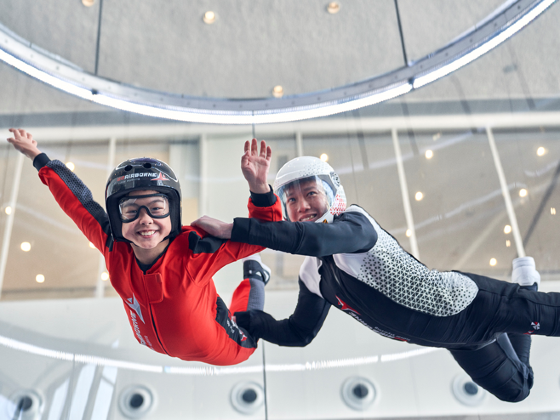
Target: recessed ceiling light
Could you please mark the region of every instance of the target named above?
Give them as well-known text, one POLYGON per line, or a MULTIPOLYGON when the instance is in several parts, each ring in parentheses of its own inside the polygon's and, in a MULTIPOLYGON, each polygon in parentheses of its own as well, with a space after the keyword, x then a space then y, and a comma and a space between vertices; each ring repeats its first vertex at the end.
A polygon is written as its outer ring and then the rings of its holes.
POLYGON ((8 206, 5 208, 5 212, 8 216, 9 215, 12 213, 12 207, 8 206))
POLYGON ((320 159, 325 162, 327 162, 329 158, 329 156, 325 153, 324 153, 320 155, 320 159))
POLYGON ((407 237, 411 237, 412 233, 413 232, 409 229, 406 230, 406 235, 407 237))
POLYGON ((275 85, 272 91, 273 96, 277 98, 278 98, 282 97, 284 93, 283 88, 281 85, 275 85))
POLYGON ((496 258, 491 258, 489 262, 489 263, 491 266, 495 266, 497 263, 497 262, 496 258))
POLYGON ((91 242, 89 242, 89 247, 93 249, 95 249, 95 245, 91 242))
POLYGON ((212 11, 208 11, 204 13, 203 18, 203 22, 207 24, 211 24, 215 22, 216 18, 216 14, 212 11))
POLYGON ((45 279, 44 275, 40 274, 39 273, 36 277, 36 282, 38 283, 42 283, 46 280, 45 279))
POLYGON ((504 229, 504 233, 507 234, 511 233, 512 229, 513 228, 509 225, 505 225, 504 229))
POLYGON ((433 151, 431 150, 427 150, 425 153, 426 160, 427 159, 431 159, 433 156, 433 151))
POLYGON ((422 192, 418 192, 415 194, 415 198, 417 201, 421 201, 423 198, 423 194, 422 192))
POLYGON ((540 156, 544 156, 542 155, 546 154, 546 149, 543 147, 539 147, 537 150, 537 155, 540 156))
POLYGON ((551 211, 551 215, 556 215, 556 208, 552 207, 550 211, 551 211))
POLYGON ((22 242, 20 246, 21 250, 24 250, 22 251, 26 252, 30 251, 31 247, 31 244, 28 242, 22 242))
POLYGON ((95 1, 96 0, 82 0, 82 4, 87 7, 90 7, 94 5, 95 1))
POLYGON ((527 189, 521 189, 519 192, 519 196, 522 197, 526 197, 528 193, 527 189))
POLYGON ((511 245, 511 241, 510 240, 506 240, 506 247, 510 247, 511 245))
POLYGON ((103 272, 101 275, 101 279, 104 281, 107 281, 109 278, 109 274, 107 272, 103 272))
POLYGON ((66 164, 67 168, 71 170, 73 172, 75 168, 75 165, 71 162, 67 162, 66 164))
POLYGON ((331 2, 327 5, 327 9, 328 13, 333 14, 335 14, 339 12, 340 10, 340 4, 337 2, 331 2))

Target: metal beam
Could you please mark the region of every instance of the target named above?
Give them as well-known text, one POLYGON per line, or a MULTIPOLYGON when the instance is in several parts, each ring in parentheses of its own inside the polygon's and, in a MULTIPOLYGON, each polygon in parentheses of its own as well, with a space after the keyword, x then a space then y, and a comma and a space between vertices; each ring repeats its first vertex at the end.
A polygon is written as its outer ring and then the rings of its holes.
MULTIPOLYGON (((534 128, 549 127, 560 128, 560 112, 530 112, 526 113, 474 114, 470 115, 387 117, 378 118, 372 117, 360 117, 360 129, 365 133, 390 132, 393 128, 398 130, 431 131, 470 129, 474 127, 498 129, 534 128)), ((89 126, 37 127, 33 129, 33 135, 43 143, 75 141, 100 141, 112 137, 150 141, 161 139, 182 137, 187 138, 202 134, 211 135, 216 139, 222 136, 226 139, 234 135, 247 135, 247 126, 231 126, 192 124, 152 124, 89 126)), ((293 139, 294 132, 300 132, 304 135, 348 135, 348 118, 328 118, 328 119, 312 120, 289 124, 272 124, 259 126, 259 136, 263 138, 274 136, 288 136, 293 139)))
POLYGON ((9 204, 11 208, 11 212, 8 216, 4 232, 2 248, 0 255, 0 297, 2 290, 5 271, 7 264, 11 235, 17 207, 17 200, 19 189, 23 164, 25 157, 22 153, 18 153, 18 157, 16 161, 16 167, 14 171, 14 176, 9 204))
POLYGON ((392 133, 392 137, 395 153, 398 172, 404 211, 408 230, 409 230, 411 234, 409 238, 412 252, 411 253, 416 259, 420 259, 417 241, 415 233, 415 229, 409 197, 408 188, 404 168, 397 130, 393 128, 392 133))
MULTIPOLYGON (((95 296, 97 298, 104 298, 105 282, 101 278, 102 273, 106 270, 105 260, 103 255, 100 255, 99 258, 98 270, 97 274, 95 296)), ((107 180, 115 167, 115 163, 116 145, 117 140, 115 137, 111 137, 109 141, 108 161, 107 180)))
POLYGON ((492 129, 487 126, 486 131, 494 161, 505 203, 506 209, 512 229, 513 236, 515 241, 518 257, 525 257, 525 252, 521 235, 519 229, 516 216, 511 199, 510 193, 508 188, 507 183, 493 134, 492 129))

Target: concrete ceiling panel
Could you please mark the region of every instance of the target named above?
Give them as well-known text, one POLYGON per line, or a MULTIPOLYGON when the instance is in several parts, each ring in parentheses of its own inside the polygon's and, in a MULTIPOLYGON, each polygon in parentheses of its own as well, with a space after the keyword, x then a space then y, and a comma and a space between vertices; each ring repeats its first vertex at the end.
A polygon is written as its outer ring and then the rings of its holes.
POLYGON ((560 18, 560 7, 552 7, 530 25, 491 52, 450 75, 406 96, 406 100, 413 101, 493 99, 508 99, 550 97, 560 93, 560 41, 560 29, 557 24, 560 18))
POLYGON ((15 33, 34 44, 73 63, 87 71, 93 73, 95 69, 96 46, 99 11, 99 1, 91 7, 84 7, 80 0, 65 1, 55 0, 46 0, 38 2, 31 0, 0 0, 0 22, 15 33))
POLYGON ((408 61, 415 61, 442 47, 474 26, 505 2, 502 0, 399 0, 398 3, 408 61))
MULTIPOLYGON (((252 4, 246 1, 236 3, 204 0, 186 4, 176 0, 135 3, 129 0, 104 0, 101 38, 100 75, 144 87, 192 95, 223 97, 270 97, 272 87, 281 84, 286 95, 313 91, 354 82, 402 66, 403 60, 394 2, 365 0, 342 2, 339 14, 331 15, 326 12, 326 3, 315 0, 301 3, 290 0, 252 4), (217 20, 212 26, 202 23, 202 16, 207 9, 217 13, 217 20)), ((560 54, 560 7, 555 5, 530 25, 500 47, 454 74, 406 96, 403 100, 413 102, 548 97, 560 92, 560 54)), ((68 2, 45 1, 38 4, 25 0, 0 0, 0 21, 18 34, 41 47, 81 66, 90 72, 94 68, 99 0, 90 8, 84 7, 79 0, 68 2)), ((400 0, 399 4, 408 58, 421 56, 442 46, 496 9, 501 2, 461 2, 454 0, 400 0)), ((2 90, 0 97, 0 114, 19 114, 106 111, 111 109, 76 99, 32 79, 0 63, 2 90)))
POLYGON ((393 2, 381 0, 355 0, 351 2, 341 2, 340 13, 332 15, 326 12, 326 2, 317 0, 303 2, 295 0, 282 0, 263 2, 200 1, 194 4, 175 0, 163 2, 150 0, 140 3, 130 0, 105 0, 103 4, 103 20, 100 55, 100 74, 106 77, 149 88, 191 95, 219 97, 270 97, 274 85, 283 85, 285 95, 326 89, 365 79, 403 65, 397 21, 393 2), (203 23, 202 16, 209 9, 217 14, 216 23, 209 25, 203 23))

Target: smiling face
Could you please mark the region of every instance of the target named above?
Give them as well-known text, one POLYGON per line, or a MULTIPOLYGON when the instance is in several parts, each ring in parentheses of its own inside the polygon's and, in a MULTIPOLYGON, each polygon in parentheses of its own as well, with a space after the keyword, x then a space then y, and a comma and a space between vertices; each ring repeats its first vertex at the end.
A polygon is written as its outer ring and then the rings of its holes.
POLYGON ((322 186, 315 179, 296 182, 286 187, 285 194, 285 206, 289 221, 298 221, 303 222, 305 221, 314 222, 323 216, 328 211, 328 200, 322 186))
MULTIPOLYGON (((155 196, 141 198, 134 200, 134 204, 123 209, 123 214, 131 213, 134 211, 139 211, 138 218, 128 223, 122 223, 122 236, 132 242, 134 246, 147 250, 152 249, 159 251, 160 247, 162 252, 168 241, 162 242, 170 233, 172 228, 171 219, 169 215, 163 218, 155 218, 150 216, 145 208, 139 208, 145 205, 154 214, 158 213, 162 205, 162 197, 155 196)), ((158 191, 148 190, 138 190, 130 193, 129 197, 158 194, 158 191)))

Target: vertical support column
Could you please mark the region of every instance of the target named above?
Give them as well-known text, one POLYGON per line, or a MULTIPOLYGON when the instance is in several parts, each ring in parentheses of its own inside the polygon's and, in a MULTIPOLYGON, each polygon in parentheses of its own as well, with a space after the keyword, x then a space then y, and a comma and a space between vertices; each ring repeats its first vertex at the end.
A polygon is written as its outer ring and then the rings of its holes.
MULTIPOLYGON (((105 261, 103 255, 99 255, 99 259, 97 277, 96 283, 95 298, 104 298, 104 289, 105 287, 104 282, 101 278, 102 273, 106 270, 105 261)), ((106 176, 107 180, 115 166, 116 142, 116 138, 112 137, 109 141, 108 160, 108 168, 106 176)))
POLYGON ((207 184, 208 180, 207 173, 208 169, 207 158, 208 153, 207 150, 207 138, 205 133, 202 133, 199 139, 199 156, 200 168, 199 209, 199 216, 205 215, 207 212, 208 186, 207 184))
POLYGON ((490 127, 486 127, 486 131, 494 161, 500 184, 505 203, 506 209, 510 222, 516 246, 518 257, 524 257, 526 256, 521 235, 519 229, 509 190, 507 184, 495 142, 492 129, 490 127))
POLYGON ((393 127, 392 132, 392 137, 395 153, 401 191, 407 227, 411 234, 409 239, 413 256, 419 260, 419 251, 416 236, 409 196, 405 172, 403 164, 402 157, 397 130, 393 127))
POLYGON ((297 131, 296 134, 296 149, 297 157, 299 157, 303 156, 303 146, 302 135, 301 131, 297 131))
POLYGON ((23 164, 25 157, 22 153, 18 153, 18 157, 16 163, 16 167, 14 173, 14 177, 9 204, 12 210, 7 219, 3 239, 2 248, 0 256, 0 297, 1 295, 7 261, 12 230, 16 211, 19 188, 23 164))

